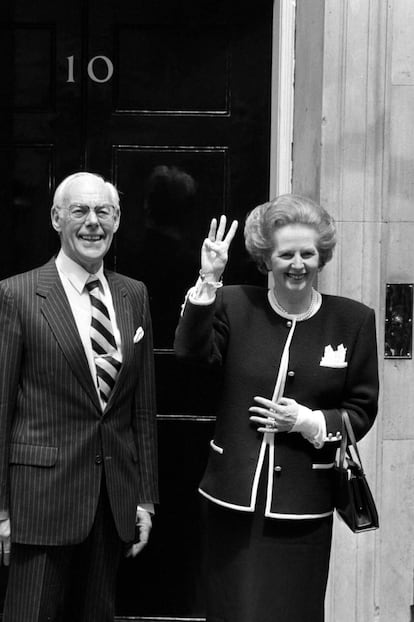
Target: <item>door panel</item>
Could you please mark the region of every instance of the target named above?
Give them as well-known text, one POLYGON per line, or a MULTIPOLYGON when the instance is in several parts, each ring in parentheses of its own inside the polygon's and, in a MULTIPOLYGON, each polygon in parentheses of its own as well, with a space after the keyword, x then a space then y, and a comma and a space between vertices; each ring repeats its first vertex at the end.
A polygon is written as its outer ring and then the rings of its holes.
POLYGON ((140 558, 124 561, 119 572, 117 610, 119 615, 132 616, 138 614, 145 616, 165 616, 168 620, 176 618, 190 619, 204 616, 203 582, 200 561, 203 543, 201 535, 203 531, 204 509, 202 500, 195 493, 207 459, 208 445, 206 438, 212 434, 213 423, 208 420, 173 419, 165 417, 159 423, 159 449, 163 457, 160 466, 160 494, 163 499, 156 516, 150 542, 140 558))
POLYGON ((58 247, 57 237, 49 225, 50 198, 56 180, 82 167, 81 104, 81 89, 79 84, 67 84, 65 70, 66 57, 74 47, 81 48, 80 25, 80 3, 68 4, 46 0, 38 5, 23 0, 5 1, 0 7, 0 71, 4 78, 0 82, 0 199, 2 207, 2 222, 6 235, 0 249, 0 278, 26 270, 46 261, 58 247))
POLYGON ((150 292, 154 325, 154 344, 156 348, 171 348, 181 305, 186 288, 192 284, 198 273, 200 243, 208 229, 208 222, 212 204, 220 213, 226 211, 228 191, 228 149, 224 147, 189 146, 163 147, 127 146, 114 148, 114 170, 118 185, 124 194, 123 207, 123 224, 114 246, 117 270, 143 280, 147 285, 150 292))
POLYGON ((50 199, 50 180, 52 176, 54 156, 53 145, 33 143, 9 145, 0 147, 0 166, 2 171, 11 175, 4 184, 0 184, 0 198, 3 214, 2 213, 3 226, 2 233, 4 241, 0 248, 0 269, 2 276, 24 271, 44 262, 45 249, 49 249, 48 255, 51 256, 57 245, 56 237, 51 229, 49 212, 48 207, 50 199))
MULTIPOLYGON (((182 0, 145 2, 138 0, 43 1, 39 6, 26 0, 1 5, 0 24, 3 33, 0 60, 5 79, 0 87, 1 195, 6 242, 0 250, 0 277, 6 276, 46 262, 59 245, 49 222, 50 199, 57 181, 78 169, 92 170, 112 179, 121 193, 121 226, 106 264, 146 283, 149 290, 154 329, 159 429, 161 506, 157 509, 151 542, 136 560, 124 560, 120 570, 117 594, 118 619, 199 619, 205 616, 201 560, 204 507, 196 489, 207 460, 208 442, 213 433, 219 376, 176 362, 172 350, 173 336, 184 294, 198 276, 200 246, 212 217, 224 213, 243 222, 247 211, 268 198, 269 173, 272 0, 253 3, 237 0, 182 0)), ((263 279, 247 259, 241 230, 234 241, 224 281, 263 283, 263 279)))
POLYGON ((117 113, 166 114, 189 115, 194 114, 229 115, 228 69, 229 55, 227 31, 224 26, 203 24, 190 26, 185 24, 142 24, 136 26, 120 25, 116 34, 118 77, 116 81, 115 108, 117 113), (214 83, 210 80, 214 75, 214 83))

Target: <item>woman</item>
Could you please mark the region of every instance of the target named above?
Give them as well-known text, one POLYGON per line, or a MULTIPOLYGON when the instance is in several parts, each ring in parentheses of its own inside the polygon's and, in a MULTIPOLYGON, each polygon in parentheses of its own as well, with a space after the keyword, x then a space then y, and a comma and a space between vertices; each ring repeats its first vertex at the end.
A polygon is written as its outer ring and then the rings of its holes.
POLYGON ((254 286, 221 286, 220 279, 227 262, 228 250, 238 225, 234 221, 225 236, 226 218, 211 223, 209 235, 202 245, 200 279, 188 295, 177 330, 175 345, 178 357, 223 368, 215 436, 211 442, 209 462, 199 490, 208 500, 208 563, 207 622, 322 622, 331 542, 333 506, 333 466, 342 431, 340 408, 348 411, 357 439, 362 438, 372 426, 377 410, 378 384, 375 323, 374 311, 360 303, 342 297, 322 295, 314 289, 317 272, 331 259, 335 243, 335 225, 329 214, 312 200, 294 195, 284 195, 253 210, 246 220, 245 245, 260 270, 273 274, 270 291, 254 286))

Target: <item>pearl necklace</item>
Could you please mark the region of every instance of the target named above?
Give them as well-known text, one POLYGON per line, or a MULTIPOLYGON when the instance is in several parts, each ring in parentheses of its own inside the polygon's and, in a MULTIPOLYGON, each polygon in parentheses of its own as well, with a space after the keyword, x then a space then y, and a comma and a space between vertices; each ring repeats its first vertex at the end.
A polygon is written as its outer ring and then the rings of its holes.
POLYGON ((306 320, 313 316, 319 309, 321 305, 322 299, 321 295, 319 292, 312 288, 312 292, 311 301, 309 308, 304 312, 299 314, 295 314, 287 312, 280 304, 277 300, 273 289, 268 289, 268 298, 271 305, 274 310, 280 315, 288 319, 294 319, 299 322, 306 320))

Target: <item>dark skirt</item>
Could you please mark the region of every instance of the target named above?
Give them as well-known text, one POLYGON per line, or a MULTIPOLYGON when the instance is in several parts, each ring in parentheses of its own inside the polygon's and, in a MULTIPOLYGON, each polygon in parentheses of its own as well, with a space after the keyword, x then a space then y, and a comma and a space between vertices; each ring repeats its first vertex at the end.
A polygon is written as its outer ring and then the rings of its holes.
POLYGON ((252 513, 241 512, 208 503, 207 522, 207 622, 324 622, 324 602, 328 574, 332 532, 332 517, 308 520, 285 520, 264 518, 264 482, 261 482, 259 497, 256 511, 252 513))

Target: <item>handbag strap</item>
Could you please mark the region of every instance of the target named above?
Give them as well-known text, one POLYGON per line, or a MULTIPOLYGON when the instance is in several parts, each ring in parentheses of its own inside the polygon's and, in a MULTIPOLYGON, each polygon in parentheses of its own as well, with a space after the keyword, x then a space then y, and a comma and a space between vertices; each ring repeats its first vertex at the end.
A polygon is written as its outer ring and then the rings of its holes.
MULTIPOLYGON (((339 464, 341 467, 345 467, 345 461, 347 450, 347 448, 349 453, 349 448, 352 447, 358 460, 359 466, 363 473, 363 468, 362 463, 357 444, 348 412, 344 409, 341 409, 342 427, 342 436, 340 449, 339 464)), ((350 455, 351 459, 354 458, 350 455)))

